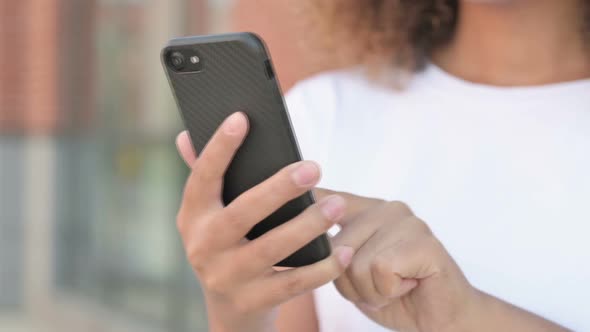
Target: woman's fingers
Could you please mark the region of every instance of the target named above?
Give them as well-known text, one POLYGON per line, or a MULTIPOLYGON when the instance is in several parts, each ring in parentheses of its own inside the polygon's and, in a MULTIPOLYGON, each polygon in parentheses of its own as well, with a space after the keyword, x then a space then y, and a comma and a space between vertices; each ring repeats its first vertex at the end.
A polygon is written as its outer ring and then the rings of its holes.
POLYGON ((179 134, 176 138, 176 146, 179 153, 186 165, 191 169, 197 158, 197 156, 192 143, 189 133, 185 130, 179 134))
POLYGON ((351 261, 354 254, 353 248, 347 247, 337 247, 331 256, 317 263, 303 267, 274 273, 268 277, 259 279, 252 285, 244 289, 247 295, 239 297, 248 301, 240 304, 249 310, 253 308, 262 309, 270 308, 287 301, 297 296, 317 288, 335 279, 342 274, 351 261))
POLYGON ((219 232, 223 231, 227 240, 235 242, 236 239, 243 238, 250 229, 258 223, 263 220, 288 202, 300 196, 312 188, 319 181, 321 174, 319 166, 316 163, 304 161, 286 167, 265 181, 250 189, 232 201, 219 215, 218 221, 214 226, 219 232))
POLYGON ((355 303, 359 303, 363 301, 360 295, 353 285, 352 280, 348 277, 346 273, 344 273, 334 281, 334 285, 343 297, 349 301, 355 303))
POLYGON ((381 245, 378 234, 374 234, 358 249, 353 262, 344 275, 351 281, 352 286, 360 298, 359 301, 374 307, 380 307, 386 305, 390 300, 386 297, 381 295, 373 281, 372 274, 373 267, 376 262, 378 262, 376 254, 379 252, 379 246, 381 245))
POLYGON ((345 208, 345 202, 340 196, 334 195, 325 198, 320 202, 311 206, 302 213, 293 219, 275 228, 238 249, 240 252, 237 259, 250 261, 248 269, 254 274, 259 273, 267 268, 276 264, 324 233, 332 226, 343 216, 345 208))
POLYGON ((435 250, 427 237, 413 238, 409 235, 407 240, 377 253, 370 243, 358 250, 351 265, 343 275, 335 281, 336 286, 343 296, 354 303, 360 304, 367 308, 378 309, 389 304, 395 299, 405 295, 418 286, 418 280, 427 278, 438 272, 433 258, 435 250))
POLYGON ((358 250, 374 234, 385 224, 392 224, 408 218, 413 215, 411 211, 404 203, 398 202, 385 202, 371 199, 365 203, 373 206, 368 209, 368 214, 359 213, 356 217, 340 223, 342 230, 335 236, 331 240, 335 246, 342 245, 348 245, 358 250))
POLYGON ((248 130, 248 124, 246 116, 242 113, 237 113, 233 114, 225 120, 207 144, 201 153, 199 158, 192 165, 192 172, 187 182, 184 199, 189 201, 187 205, 193 205, 197 203, 206 204, 213 201, 218 202, 220 201, 223 177, 235 154, 242 143, 248 130))
POLYGON ((393 299, 403 296, 418 286, 418 280, 426 279, 440 272, 437 263, 441 250, 434 237, 417 233, 406 233, 407 239, 399 243, 373 255, 368 269, 369 277, 352 279, 355 286, 362 285, 368 282, 374 286, 374 292, 365 288, 361 296, 364 303, 377 308, 387 304, 393 299))
POLYGON ((392 299, 405 295, 418 285, 417 280, 426 278, 436 272, 436 252, 441 250, 436 245, 436 241, 426 224, 414 216, 411 212, 403 203, 395 202, 390 202, 371 210, 370 214, 360 214, 357 219, 344 224, 339 234, 332 238, 332 242, 335 246, 344 245, 353 247, 357 252, 351 265, 343 275, 335 281, 336 286, 343 296, 353 302, 370 307, 377 308, 390 304, 392 299))
POLYGON ((342 224, 346 224, 353 219, 364 212, 370 209, 374 208, 380 204, 384 203, 384 201, 380 199, 362 197, 348 193, 332 191, 327 189, 319 188, 315 188, 313 191, 315 197, 318 201, 327 196, 337 194, 343 197, 347 202, 347 208, 345 214, 343 218, 342 224))
POLYGON ((396 270, 393 265, 394 257, 394 251, 388 251, 377 256, 372 262, 370 271, 373 283, 379 296, 389 299, 391 299, 403 296, 413 289, 418 285, 418 281, 415 279, 407 279, 395 272, 396 270))

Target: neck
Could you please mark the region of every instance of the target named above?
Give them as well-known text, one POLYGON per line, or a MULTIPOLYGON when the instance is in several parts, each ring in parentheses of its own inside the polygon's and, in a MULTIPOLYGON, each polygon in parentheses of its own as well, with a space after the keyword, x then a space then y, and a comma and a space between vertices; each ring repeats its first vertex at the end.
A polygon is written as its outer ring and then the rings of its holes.
POLYGON ((502 0, 493 2, 475 1, 462 1, 455 37, 448 45, 433 54, 433 61, 452 74, 469 81, 484 84, 503 86, 530 86, 577 80, 590 77, 590 51, 582 33, 582 17, 579 0, 515 0, 507 1, 502 0))

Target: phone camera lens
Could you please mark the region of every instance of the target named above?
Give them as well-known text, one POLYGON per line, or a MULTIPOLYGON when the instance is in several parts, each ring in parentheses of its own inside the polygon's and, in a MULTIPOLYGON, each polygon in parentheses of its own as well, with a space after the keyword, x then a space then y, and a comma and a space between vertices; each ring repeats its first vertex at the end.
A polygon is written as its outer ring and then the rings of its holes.
POLYGON ((183 54, 179 52, 173 52, 170 56, 170 62, 174 69, 179 70, 183 69, 185 66, 185 58, 183 54))

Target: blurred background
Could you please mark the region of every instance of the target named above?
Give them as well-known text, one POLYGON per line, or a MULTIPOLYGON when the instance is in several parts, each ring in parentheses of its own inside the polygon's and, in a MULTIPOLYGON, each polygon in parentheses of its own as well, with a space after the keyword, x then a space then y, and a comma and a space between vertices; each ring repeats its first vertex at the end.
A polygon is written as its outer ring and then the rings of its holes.
POLYGON ((175 216, 187 171, 175 151, 174 138, 182 127, 159 61, 159 50, 173 36, 233 31, 255 31, 266 39, 273 56, 278 76, 285 91, 305 77, 334 66, 330 61, 319 61, 303 40, 309 32, 299 0, 0 0, 0 331, 206 331, 206 316, 198 284, 185 260, 175 228, 175 216))

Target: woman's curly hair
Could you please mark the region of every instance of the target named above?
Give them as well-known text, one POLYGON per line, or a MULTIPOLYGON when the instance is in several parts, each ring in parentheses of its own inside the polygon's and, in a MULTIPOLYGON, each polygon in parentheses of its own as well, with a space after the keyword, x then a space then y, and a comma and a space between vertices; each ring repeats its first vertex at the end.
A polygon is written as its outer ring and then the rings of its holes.
MULTIPOLYGON (((446 44, 453 38, 459 15, 459 0, 310 0, 314 29, 320 29, 319 34, 322 38, 322 45, 332 51, 330 57, 337 55, 340 65, 367 64, 371 67, 378 68, 384 65, 410 72, 417 71, 424 67, 433 51, 446 44)), ((590 43, 590 0, 579 0, 583 10, 584 36, 590 43)))

